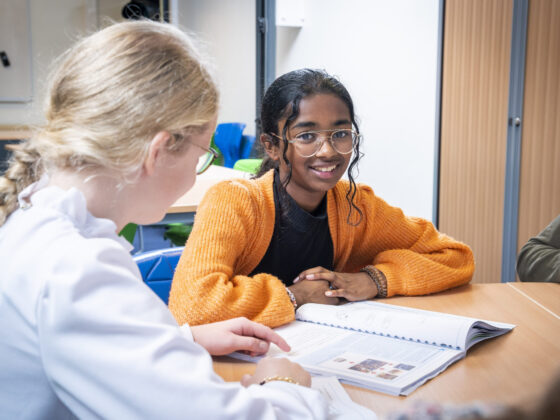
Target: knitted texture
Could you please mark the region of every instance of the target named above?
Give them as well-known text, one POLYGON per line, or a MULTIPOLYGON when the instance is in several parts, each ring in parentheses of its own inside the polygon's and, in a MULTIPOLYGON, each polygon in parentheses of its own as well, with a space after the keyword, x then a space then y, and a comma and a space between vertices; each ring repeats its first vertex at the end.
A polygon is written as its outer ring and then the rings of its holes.
MULTIPOLYGON (((248 276, 265 255, 274 232, 275 212, 273 189, 273 170, 254 180, 230 180, 219 183, 208 191, 197 210, 193 229, 176 269, 169 298, 169 307, 179 324, 197 325, 242 316, 272 327, 294 320, 294 309, 283 283, 277 277, 265 273, 248 276)), ((437 292, 470 282, 474 269, 473 253, 468 246, 438 232, 430 222, 423 219, 405 216, 400 208, 392 207, 375 195, 370 187, 359 184, 354 201, 363 212, 363 220, 356 227, 346 222, 350 207, 345 197, 350 183, 342 179, 327 194, 327 209, 329 226, 334 248, 334 266, 336 272, 356 272, 371 264, 384 273, 387 280, 387 295, 419 295, 437 292)), ((355 210, 351 221, 358 220, 355 210)))

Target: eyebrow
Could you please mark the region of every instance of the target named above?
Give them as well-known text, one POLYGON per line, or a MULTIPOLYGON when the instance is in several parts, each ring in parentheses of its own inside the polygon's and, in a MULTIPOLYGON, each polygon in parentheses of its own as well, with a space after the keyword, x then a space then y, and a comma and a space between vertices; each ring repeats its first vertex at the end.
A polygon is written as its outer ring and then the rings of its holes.
MULTIPOLYGON (((318 125, 314 122, 308 121, 310 122, 304 121, 303 121, 294 125, 292 128, 313 128, 317 126, 318 125)), ((336 127, 344 125, 352 124, 351 120, 345 119, 335 121, 332 125, 336 127)))

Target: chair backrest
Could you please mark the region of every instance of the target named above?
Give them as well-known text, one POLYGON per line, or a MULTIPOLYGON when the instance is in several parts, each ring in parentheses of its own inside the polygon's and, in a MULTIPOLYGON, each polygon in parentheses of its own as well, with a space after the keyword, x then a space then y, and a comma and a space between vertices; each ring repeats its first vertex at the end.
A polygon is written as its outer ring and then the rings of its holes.
POLYGON ((151 251, 132 256, 134 260, 137 264, 143 279, 146 284, 167 304, 172 280, 176 266, 182 253, 184 247, 175 247, 151 251))
POLYGON ((255 142, 256 137, 253 135, 242 135, 242 137, 240 149, 240 154, 239 159, 245 159, 249 158, 255 142))
POLYGON ((224 166, 232 169, 235 163, 241 156, 241 148, 242 134, 246 124, 242 123, 222 123, 217 125, 214 137, 215 144, 220 150, 224 158, 224 166))
POLYGON ((254 158, 250 159, 241 159, 236 162, 234 166, 234 169, 246 172, 252 174, 257 174, 258 171, 262 163, 262 159, 258 158, 254 158))

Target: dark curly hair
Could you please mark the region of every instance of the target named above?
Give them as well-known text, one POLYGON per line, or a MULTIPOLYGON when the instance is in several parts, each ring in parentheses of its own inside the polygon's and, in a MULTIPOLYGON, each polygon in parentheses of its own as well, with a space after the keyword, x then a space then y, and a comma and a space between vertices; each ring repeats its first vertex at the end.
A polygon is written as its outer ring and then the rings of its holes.
MULTIPOLYGON (((280 139, 269 134, 281 136, 283 145, 282 154, 288 168, 288 172, 286 178, 282 180, 282 195, 287 194, 286 187, 290 181, 293 167, 285 154, 288 148, 287 133, 289 126, 299 115, 299 105, 301 100, 313 94, 331 94, 337 96, 347 105, 353 127, 359 134, 359 128, 355 118, 353 102, 349 93, 342 83, 336 78, 322 70, 306 69, 299 69, 285 74, 277 78, 266 91, 262 101, 260 118, 258 123, 261 133, 270 135, 270 140, 274 146, 280 147, 280 139), (281 133, 278 132, 278 122, 286 117, 286 123, 281 133)), ((347 220, 350 225, 351 211, 355 211, 360 215, 356 225, 360 223, 363 217, 362 210, 353 202, 356 194, 356 185, 354 177, 354 172, 362 155, 360 149, 361 135, 354 146, 353 157, 348 167, 347 172, 350 185, 346 195, 350 208, 347 220)), ((257 179, 271 169, 279 166, 278 162, 266 155, 256 175, 257 179)), ((281 207, 285 209, 286 200, 281 199, 281 207)))

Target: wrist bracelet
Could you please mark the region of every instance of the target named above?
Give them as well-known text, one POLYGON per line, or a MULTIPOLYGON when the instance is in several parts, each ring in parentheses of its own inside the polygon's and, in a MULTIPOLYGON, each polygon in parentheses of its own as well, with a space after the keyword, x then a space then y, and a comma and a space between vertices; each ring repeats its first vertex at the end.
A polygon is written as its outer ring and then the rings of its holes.
POLYGON ((264 378, 260 383, 259 381, 259 385, 263 385, 269 382, 274 381, 282 381, 298 385, 300 385, 299 382, 295 381, 293 378, 285 376, 272 376, 270 377, 264 378))
POLYGON ((293 293, 288 287, 286 287, 286 291, 295 310, 297 309, 297 302, 293 293))
POLYGON ((383 298, 387 297, 387 281, 384 274, 380 270, 375 267, 370 265, 365 267, 359 271, 364 272, 372 279, 372 281, 376 284, 378 291, 377 297, 383 298))

